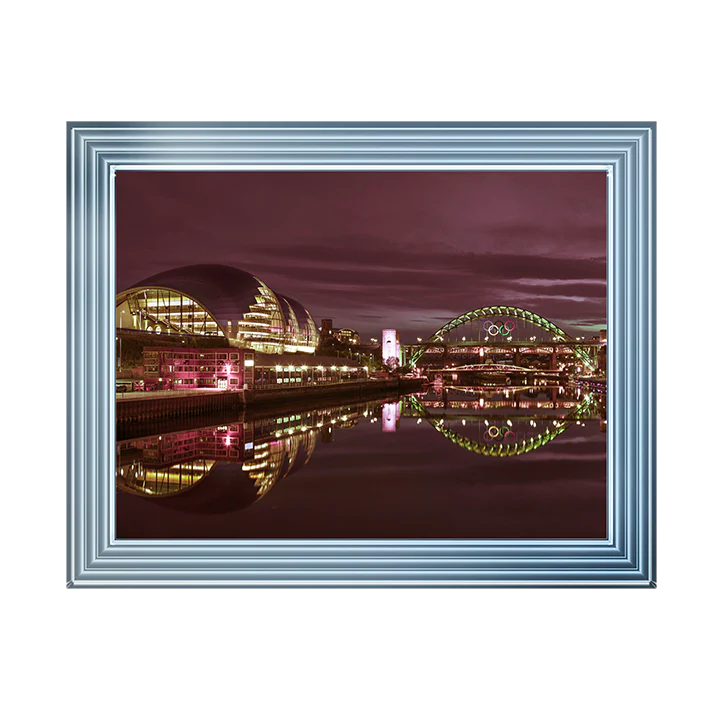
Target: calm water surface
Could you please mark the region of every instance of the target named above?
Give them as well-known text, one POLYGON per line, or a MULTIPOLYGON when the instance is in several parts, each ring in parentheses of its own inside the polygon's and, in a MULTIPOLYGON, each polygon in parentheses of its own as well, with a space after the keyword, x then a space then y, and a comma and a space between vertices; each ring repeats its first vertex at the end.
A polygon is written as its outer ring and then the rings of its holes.
POLYGON ((450 388, 394 399, 275 412, 254 411, 239 419, 178 431, 159 430, 117 443, 117 537, 127 538, 601 538, 606 536, 606 426, 604 397, 572 388, 450 388))

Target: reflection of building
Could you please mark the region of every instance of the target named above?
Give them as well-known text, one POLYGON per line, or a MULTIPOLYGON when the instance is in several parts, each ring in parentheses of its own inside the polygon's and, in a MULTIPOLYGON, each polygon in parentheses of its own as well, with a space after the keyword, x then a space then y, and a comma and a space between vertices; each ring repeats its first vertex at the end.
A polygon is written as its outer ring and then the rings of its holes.
POLYGON ((397 365, 402 363, 401 356, 401 347, 397 331, 392 329, 384 329, 382 332, 382 345, 381 354, 383 363, 389 363, 389 360, 395 360, 394 364, 397 365))
POLYGON ((196 512, 223 512, 247 506, 265 495, 278 480, 289 475, 308 462, 315 445, 316 431, 254 441, 252 432, 239 423, 145 438, 118 444, 116 477, 117 485, 126 492, 153 499, 162 499, 171 506, 192 509, 196 512), (236 462, 236 465, 218 464, 220 462, 236 462))
POLYGON ((374 403, 364 403, 328 407, 292 413, 286 412, 221 425, 121 441, 116 444, 116 482, 119 489, 150 500, 163 501, 165 506, 197 512, 225 512, 249 505, 266 494, 277 481, 288 476, 308 463, 318 439, 331 442, 333 430, 354 427, 360 419, 369 417, 374 403))
POLYGON ((383 405, 382 412, 382 432, 396 432, 401 414, 401 402, 396 402, 394 403, 387 403, 383 405))
POLYGON ((259 279, 241 269, 220 265, 197 265, 168 270, 150 277, 119 293, 116 298, 116 328, 169 336, 185 336, 224 337, 233 346, 247 348, 266 353, 296 352, 313 353, 318 345, 319 336, 314 320, 306 309, 297 301, 276 293, 259 279))

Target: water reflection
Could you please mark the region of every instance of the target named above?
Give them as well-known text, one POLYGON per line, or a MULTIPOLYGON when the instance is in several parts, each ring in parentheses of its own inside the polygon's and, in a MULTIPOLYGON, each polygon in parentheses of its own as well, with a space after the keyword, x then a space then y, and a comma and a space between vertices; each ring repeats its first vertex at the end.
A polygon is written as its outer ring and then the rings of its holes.
POLYGON ((567 390, 563 387, 433 387, 424 395, 409 396, 404 400, 405 416, 414 416, 429 423, 434 429, 456 445, 468 451, 488 456, 506 457, 527 454, 549 443, 572 425, 585 426, 586 420, 600 420, 600 429, 604 432, 605 401, 602 395, 585 392, 579 387, 567 390))
POLYGON ((217 480, 224 493, 219 495, 229 507, 218 504, 205 505, 219 511, 247 506, 267 494, 276 483, 309 462, 318 441, 331 442, 334 429, 348 429, 363 421, 380 425, 383 433, 396 432, 402 417, 416 418, 418 424, 424 422, 465 451, 491 456, 505 457, 529 453, 552 441, 572 425, 583 425, 591 420, 600 420, 600 430, 605 431, 605 396, 561 387, 501 387, 497 388, 443 387, 397 399, 336 406, 289 414, 267 416, 186 431, 155 435, 117 442, 116 486, 124 492, 155 499, 178 497, 206 481, 217 480), (226 492, 227 482, 234 483, 234 494, 226 492), (231 463, 232 473, 225 469, 231 463))

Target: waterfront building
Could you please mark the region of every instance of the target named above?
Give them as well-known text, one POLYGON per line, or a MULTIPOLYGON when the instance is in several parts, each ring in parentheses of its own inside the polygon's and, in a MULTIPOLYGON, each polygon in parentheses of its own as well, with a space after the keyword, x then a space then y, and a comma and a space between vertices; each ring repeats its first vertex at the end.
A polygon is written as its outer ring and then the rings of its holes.
POLYGON ((216 337, 225 339, 230 346, 265 353, 314 353, 319 343, 319 333, 313 318, 306 308, 295 300, 274 291, 260 279, 245 271, 225 265, 194 265, 168 270, 147 278, 120 292, 116 298, 116 329, 166 336, 216 337))
POLYGON ((160 346, 150 346, 143 349, 143 381, 145 390, 185 391, 191 389, 207 389, 236 390, 243 389, 253 375, 254 353, 231 348, 199 348, 160 346))
POLYGON ((309 356, 286 354, 280 356, 272 355, 256 354, 253 380, 248 379, 249 388, 274 388, 278 389, 305 386, 317 386, 367 380, 369 376, 369 368, 354 360, 341 357, 309 356))
POLYGON ((292 354, 265 354, 234 348, 199 348, 160 346, 148 346, 143 349, 143 382, 145 391, 207 389, 236 390, 258 388, 289 388, 303 386, 316 386, 366 380, 370 369, 353 360, 342 358, 292 354))

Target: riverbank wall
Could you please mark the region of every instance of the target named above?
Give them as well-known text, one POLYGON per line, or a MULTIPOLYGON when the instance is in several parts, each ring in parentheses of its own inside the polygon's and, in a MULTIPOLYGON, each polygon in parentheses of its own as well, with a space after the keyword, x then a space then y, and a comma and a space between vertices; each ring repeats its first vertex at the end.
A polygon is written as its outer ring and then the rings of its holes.
POLYGON ((244 409, 281 409, 311 401, 321 402, 361 400, 384 395, 405 394, 420 390, 423 380, 413 379, 391 378, 387 379, 281 389, 265 389, 218 392, 214 391, 184 394, 170 393, 166 395, 156 394, 145 396, 141 394, 126 398, 116 398, 116 422, 118 431, 139 422, 169 420, 181 418, 240 414, 244 409))

